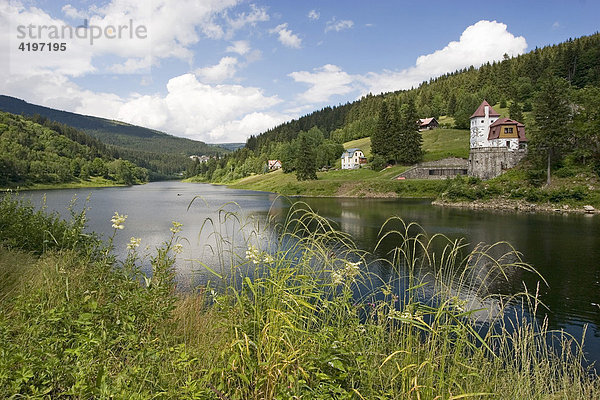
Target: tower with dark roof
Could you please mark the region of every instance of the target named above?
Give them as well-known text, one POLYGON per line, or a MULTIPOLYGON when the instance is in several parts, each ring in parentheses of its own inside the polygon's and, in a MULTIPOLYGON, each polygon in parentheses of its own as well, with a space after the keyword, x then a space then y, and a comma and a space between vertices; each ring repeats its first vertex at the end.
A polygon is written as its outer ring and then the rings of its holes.
POLYGON ((470 118, 470 151, 468 167, 468 175, 478 177, 482 179, 491 179, 501 174, 506 170, 514 167, 526 154, 527 150, 526 146, 525 127, 522 123, 508 118, 500 118, 500 114, 493 109, 490 104, 484 100, 470 118))
POLYGON ((492 145, 488 139, 490 125, 494 123, 501 116, 489 104, 487 101, 484 100, 474 113, 470 116, 470 148, 492 147, 492 145))

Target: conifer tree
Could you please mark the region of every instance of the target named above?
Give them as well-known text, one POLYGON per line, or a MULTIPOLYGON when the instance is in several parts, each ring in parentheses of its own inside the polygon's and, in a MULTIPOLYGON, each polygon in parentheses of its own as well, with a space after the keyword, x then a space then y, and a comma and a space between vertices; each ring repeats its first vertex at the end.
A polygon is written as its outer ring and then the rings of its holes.
POLYGON ((307 180, 317 180, 316 169, 316 150, 308 133, 302 132, 298 138, 298 142, 297 155, 295 164, 296 168, 296 176, 298 181, 307 180))
POLYGON ((400 156, 397 160, 404 164, 413 164, 419 162, 423 158, 422 143, 422 136, 418 129, 418 116, 415 105, 414 100, 410 99, 402 108, 401 125, 401 145, 399 151, 400 156))
POLYGON ((520 122, 523 122, 523 118, 522 109, 520 105, 519 105, 517 101, 513 101, 510 106, 509 109, 509 115, 510 119, 520 122))
POLYGON ((539 155, 545 153, 547 165, 547 185, 551 184, 551 164, 561 158, 562 154, 567 148, 571 134, 571 112, 569 94, 569 85, 564 79, 551 76, 545 79, 541 86, 540 92, 536 95, 534 106, 535 129, 533 130, 531 147, 533 151, 539 155))
POLYGON ((375 131, 371 137, 371 150, 374 156, 379 156, 387 161, 393 158, 392 152, 390 150, 390 143, 388 139, 388 136, 391 130, 391 119, 390 119, 388 107, 385 101, 382 100, 379 115, 375 131))

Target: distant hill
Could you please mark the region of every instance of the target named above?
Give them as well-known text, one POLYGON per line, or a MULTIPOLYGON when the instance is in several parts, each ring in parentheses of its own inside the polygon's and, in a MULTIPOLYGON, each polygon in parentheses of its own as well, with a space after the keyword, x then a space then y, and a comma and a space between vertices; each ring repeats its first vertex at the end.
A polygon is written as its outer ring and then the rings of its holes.
POLYGON ((234 151, 238 149, 243 148, 245 145, 245 143, 217 143, 212 145, 216 146, 221 147, 226 149, 230 151, 234 151))
POLYGON ((17 185, 44 184, 56 185, 65 183, 99 181, 131 184, 148 181, 149 171, 130 162, 113 157, 111 149, 96 139, 65 125, 45 120, 38 123, 23 116, 0 112, 0 187, 9 187, 17 185))
POLYGON ((0 95, 0 110, 14 114, 21 114, 30 116, 37 115, 59 122, 83 131, 88 134, 95 137, 104 143, 126 149, 145 152, 175 154, 185 156, 196 154, 200 155, 204 154, 209 155, 221 154, 229 152, 226 148, 210 145, 200 141, 177 137, 158 131, 117 121, 58 110, 28 103, 23 100, 8 96, 0 95))

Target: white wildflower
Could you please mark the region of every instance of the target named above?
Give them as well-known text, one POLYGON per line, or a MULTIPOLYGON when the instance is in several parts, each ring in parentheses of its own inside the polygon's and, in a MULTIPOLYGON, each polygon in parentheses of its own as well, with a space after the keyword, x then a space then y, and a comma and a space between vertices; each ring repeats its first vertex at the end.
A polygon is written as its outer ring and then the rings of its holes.
POLYGON ((333 271, 331 274, 332 282, 334 285, 338 285, 343 283, 344 282, 344 278, 342 274, 337 271, 333 271))
POLYGON ((269 264, 273 263, 274 262, 274 258, 270 255, 265 253, 264 257, 263 258, 263 262, 269 264))
POLYGON ((127 245, 127 247, 129 250, 133 250, 140 246, 141 240, 141 238, 130 237, 130 241, 127 245))
POLYGON ((183 224, 177 221, 172 221, 172 226, 170 229, 171 232, 175 234, 180 232, 183 225, 183 224))
POLYGON ((115 215, 111 218, 112 226, 114 229, 118 229, 120 230, 124 229, 124 225, 123 224, 127 218, 129 216, 125 215, 121 215, 117 213, 119 212, 115 212, 115 215))
POLYGON ((178 243, 174 245, 173 250, 176 254, 179 254, 183 252, 183 245, 179 243, 178 243))
POLYGON ((246 253, 246 259, 250 261, 254 264, 258 264, 261 260, 261 254, 259 250, 255 247, 253 245, 249 245, 247 250, 246 253))
POLYGON ((352 262, 346 261, 345 264, 343 271, 343 275, 351 280, 355 280, 354 279, 359 273, 359 265, 362 263, 359 261, 354 263, 352 262))

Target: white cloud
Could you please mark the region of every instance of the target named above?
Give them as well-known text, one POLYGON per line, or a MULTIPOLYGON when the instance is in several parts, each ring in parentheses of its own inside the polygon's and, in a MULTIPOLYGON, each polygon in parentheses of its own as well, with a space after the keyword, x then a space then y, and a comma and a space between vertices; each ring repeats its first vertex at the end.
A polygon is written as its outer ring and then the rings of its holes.
POLYGON ((318 20, 320 17, 320 13, 313 9, 314 10, 310 10, 307 16, 310 20, 318 20))
POLYGON ((272 34, 278 34, 278 40, 284 45, 291 48, 300 48, 302 41, 296 34, 292 33, 292 30, 287 29, 288 25, 287 23, 283 23, 274 28, 268 31, 272 34))
POLYGON ((466 28, 458 41, 453 41, 443 48, 432 53, 418 57, 415 66, 399 71, 384 70, 380 73, 369 72, 361 79, 366 87, 365 92, 379 93, 383 91, 390 91, 415 87, 420 83, 430 78, 473 65, 477 67, 488 61, 501 60, 505 53, 512 57, 523 53, 527 47, 526 39, 521 36, 517 37, 507 31, 507 25, 499 22, 482 20, 466 28))
POLYGON ((330 63, 319 68, 315 68, 313 72, 303 71, 293 72, 288 75, 294 79, 294 81, 309 84, 310 88, 299 96, 299 100, 310 103, 317 103, 327 101, 332 95, 341 95, 350 93, 356 90, 355 84, 356 77, 348 74, 339 67, 330 63))
POLYGON ((265 7, 260 7, 260 8, 253 4, 250 4, 251 11, 247 13, 243 12, 238 14, 235 18, 227 18, 227 23, 228 21, 230 31, 228 36, 231 36, 234 32, 243 28, 246 26, 256 26, 257 22, 264 22, 270 19, 265 7))
POLYGON ((211 66, 203 68, 197 69, 194 73, 199 76, 203 82, 214 83, 218 83, 231 78, 235 75, 237 67, 238 62, 237 58, 233 57, 222 57, 218 64, 211 66))
MULTIPOLYGON (((194 57, 190 47, 199 42, 203 36, 210 38, 224 38, 224 31, 232 32, 245 26, 252 25, 259 21, 268 20, 265 10, 252 6, 249 12, 239 14, 233 19, 226 17, 226 11, 242 0, 155 0, 150 4, 126 0, 111 0, 100 7, 93 5, 79 10, 69 3, 61 8, 63 13, 69 20, 87 18, 89 28, 78 31, 87 37, 82 39, 62 35, 63 29, 68 32, 77 28, 59 18, 53 18, 45 10, 17 1, 0 1, 0 48, 10 61, 10 66, 4 61, 3 69, 10 67, 10 72, 30 75, 34 73, 57 72, 71 76, 78 76, 97 72, 124 73, 147 72, 148 66, 159 63, 163 58, 177 58, 191 62, 194 57), (37 53, 17 51, 17 40, 18 26, 28 27, 31 23, 36 27, 57 27, 62 42, 66 42, 66 51, 37 53), (130 35, 131 27, 138 30, 139 35, 130 35), (120 31, 120 37, 110 38, 107 32, 113 35, 120 31), (96 35, 91 46, 92 34, 96 35)), ((41 38, 25 37, 40 42, 56 41, 57 37, 50 37, 50 29, 44 29, 41 38)))
POLYGON ((85 19, 87 16, 87 14, 78 10, 68 3, 67 5, 63 6, 62 9, 63 13, 68 17, 72 18, 73 19, 85 19))
POLYGON ((337 21, 335 17, 328 21, 327 21, 326 25, 325 32, 334 31, 338 32, 343 30, 352 28, 354 24, 355 23, 351 20, 343 20, 337 21))
POLYGON ((236 53, 240 55, 244 55, 250 52, 251 48, 248 40, 239 40, 237 41, 232 42, 232 45, 227 47, 226 50, 228 52, 232 52, 236 53))
POLYGON ((555 21, 552 25, 552 29, 554 30, 559 28, 560 27, 560 23, 557 21, 555 21))

